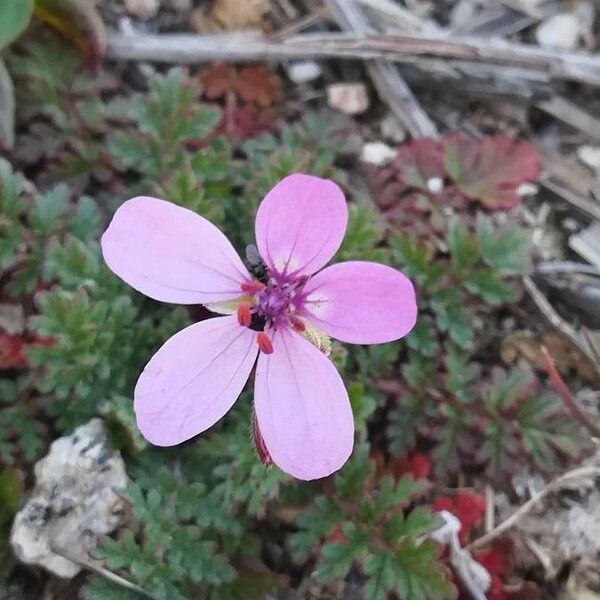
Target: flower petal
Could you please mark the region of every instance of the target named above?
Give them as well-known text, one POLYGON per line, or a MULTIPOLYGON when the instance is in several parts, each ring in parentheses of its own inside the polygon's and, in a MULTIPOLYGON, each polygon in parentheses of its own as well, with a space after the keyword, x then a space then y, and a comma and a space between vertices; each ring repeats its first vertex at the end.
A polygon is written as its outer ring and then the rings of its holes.
POLYGON ((341 468, 351 453, 354 440, 353 416, 347 393, 341 378, 331 361, 314 346, 295 332, 283 330, 275 333, 273 337, 273 354, 259 354, 256 373, 254 404, 260 430, 270 457, 283 471, 299 479, 310 480, 327 476, 341 468))
POLYGON ((401 338, 411 331, 415 324, 417 315, 417 306, 414 288, 410 280, 400 272, 390 267, 378 263, 359 261, 351 261, 332 265, 313 276, 306 284, 304 290, 307 294, 305 308, 309 320, 317 327, 332 337, 344 342, 360 344, 371 344, 387 342, 401 338))
POLYGON ((135 289, 156 300, 184 304, 194 304, 229 300, 241 295, 240 284, 251 277, 229 241, 217 227, 196 213, 166 201, 149 197, 137 197, 125 202, 116 212, 101 241, 104 259, 111 270, 135 289))
POLYGON ((303 174, 293 174, 280 181, 264 198, 258 209, 255 226, 256 241, 261 256, 268 266, 283 275, 296 274, 309 275, 317 271, 331 259, 339 247, 344 236, 348 218, 348 211, 344 195, 340 188, 332 181, 303 174))
POLYGON ((247 328, 240 327, 235 318, 229 316, 210 319, 193 324, 173 336, 159 349, 146 366, 137 383, 134 395, 134 405, 138 427, 147 440, 158 446, 168 446, 180 443, 209 428, 227 413, 241 392, 255 361, 258 350, 255 339, 256 333, 247 328))

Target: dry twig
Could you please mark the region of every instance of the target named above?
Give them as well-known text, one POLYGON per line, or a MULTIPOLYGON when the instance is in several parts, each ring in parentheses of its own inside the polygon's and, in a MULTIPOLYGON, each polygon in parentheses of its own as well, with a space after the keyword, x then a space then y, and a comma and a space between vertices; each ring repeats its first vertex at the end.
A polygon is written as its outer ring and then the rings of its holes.
POLYGON ((159 600, 157 597, 120 576, 92 562, 74 554, 63 548, 58 547, 52 544, 51 547, 52 552, 76 564, 97 574, 119 586, 134 592, 150 600, 159 600))
POLYGON ((520 507, 509 517, 492 530, 469 544, 465 548, 469 550, 484 546, 516 525, 518 521, 534 507, 539 502, 549 494, 573 483, 582 478, 594 478, 600 476, 600 468, 595 466, 585 466, 571 470, 555 479, 534 495, 520 507))
MULTIPOLYGON (((390 108, 392 112, 401 123, 415 137, 438 137, 437 128, 422 108, 395 66, 381 60, 374 60, 366 65, 369 74, 382 99, 390 108)), ((341 28, 356 34, 366 35, 374 31, 360 9, 350 0, 327 0, 327 5, 341 28)))
POLYGON ((466 60, 474 62, 526 68, 542 72, 553 78, 578 81, 600 86, 600 56, 581 52, 564 52, 492 38, 460 37, 449 39, 437 34, 416 32, 410 35, 390 34, 374 34, 364 35, 337 33, 300 34, 274 44, 257 31, 216 35, 166 34, 111 34, 108 39, 107 56, 112 58, 188 64, 205 62, 217 59, 243 62, 261 60, 280 60, 284 58, 297 58, 380 59, 401 63, 416 56, 466 60))
POLYGON ((600 425, 593 420, 579 404, 570 391, 559 373, 554 360, 545 346, 541 346, 541 351, 547 373, 553 386, 563 402, 568 411, 594 436, 600 437, 600 425))

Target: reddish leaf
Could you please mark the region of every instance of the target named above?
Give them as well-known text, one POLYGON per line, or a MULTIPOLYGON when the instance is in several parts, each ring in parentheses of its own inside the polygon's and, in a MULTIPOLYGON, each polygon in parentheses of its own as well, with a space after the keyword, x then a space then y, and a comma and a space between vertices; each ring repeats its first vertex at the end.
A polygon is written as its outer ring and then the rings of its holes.
POLYGON ((505 537, 494 541, 491 547, 483 551, 478 552, 474 554, 474 558, 488 570, 492 574, 502 577, 507 577, 512 575, 515 567, 515 552, 514 543, 511 538, 505 537))
POLYGON ((22 336, 0 333, 0 369, 6 369, 23 368, 27 366, 27 361, 23 351, 26 344, 22 336))
POLYGON ((262 107, 267 107, 272 105, 278 97, 279 91, 279 79, 275 74, 261 65, 244 67, 238 74, 235 85, 235 88, 241 99, 248 103, 254 103, 262 107))
POLYGON ((485 499, 480 495, 468 493, 461 493, 453 498, 443 496, 436 499, 432 505, 432 509, 437 512, 445 510, 455 515, 459 520, 461 524, 461 529, 459 533, 459 541, 464 545, 468 540, 470 535, 471 529, 482 521, 485 513, 485 499))
POLYGON ((459 493, 454 500, 454 506, 456 511, 456 515, 464 526, 470 528, 482 522, 485 512, 485 500, 483 496, 477 494, 467 493, 459 493))
POLYGON ((223 97, 229 92, 234 91, 235 87, 236 72, 234 68, 223 62, 215 62, 199 77, 204 89, 204 96, 210 99, 215 99, 223 97))
POLYGON ((417 452, 409 456, 404 462, 404 472, 410 475, 414 480, 428 478, 431 471, 431 462, 426 454, 417 452))
POLYGON ((535 181, 539 174, 539 159, 537 149, 531 143, 514 142, 506 136, 500 135, 487 136, 481 139, 475 139, 462 134, 452 134, 445 139, 445 165, 448 173, 462 194, 468 198, 479 202, 490 210, 514 208, 521 201, 516 191, 519 185, 528 181, 535 181))
POLYGON ((204 88, 204 96, 210 99, 216 99, 228 96, 233 93, 246 103, 252 103, 264 108, 272 105, 278 97, 279 91, 279 80, 276 74, 261 65, 244 67, 239 71, 227 64, 218 61, 200 76, 200 80, 204 88))
POLYGON ((441 496, 434 501, 432 505, 432 510, 436 512, 446 511, 450 512, 454 514, 455 509, 454 508, 454 504, 453 499, 447 496, 441 496))
POLYGON ((426 192, 431 192, 429 182, 433 179, 438 178, 443 180, 446 175, 444 160, 444 147, 440 141, 427 138, 417 138, 399 148, 397 157, 393 162, 393 167, 397 174, 398 179, 407 187, 416 188, 426 192))

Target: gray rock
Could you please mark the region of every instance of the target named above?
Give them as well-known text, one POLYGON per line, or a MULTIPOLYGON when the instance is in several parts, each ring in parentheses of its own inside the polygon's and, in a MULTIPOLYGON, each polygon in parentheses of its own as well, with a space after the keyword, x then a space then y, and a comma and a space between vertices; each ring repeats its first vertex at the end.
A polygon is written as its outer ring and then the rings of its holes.
POLYGON ((101 537, 115 530, 122 521, 125 513, 125 502, 115 493, 114 489, 124 489, 127 484, 125 465, 119 453, 110 449, 107 444, 106 433, 101 419, 93 419, 86 424, 77 428, 70 436, 61 437, 52 443, 49 454, 35 464, 36 484, 27 502, 15 517, 11 535, 11 545, 18 558, 25 563, 40 565, 60 577, 71 578, 79 572, 80 566, 52 552, 52 546, 67 550, 73 555, 86 557, 96 546, 101 537))

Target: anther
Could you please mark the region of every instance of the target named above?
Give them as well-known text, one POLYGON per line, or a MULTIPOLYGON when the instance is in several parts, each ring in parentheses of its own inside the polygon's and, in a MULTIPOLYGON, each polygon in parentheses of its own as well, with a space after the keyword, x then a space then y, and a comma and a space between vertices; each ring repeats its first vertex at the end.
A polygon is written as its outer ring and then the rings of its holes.
POLYGON ((294 330, 300 333, 304 331, 305 331, 306 327, 305 323, 300 319, 297 317, 293 315, 290 316, 290 321, 294 330))
POLYGON ((265 284, 259 281, 255 280, 250 280, 242 283, 241 286, 242 291, 249 294, 255 294, 261 292, 265 288, 265 284))
POLYGON ((239 324, 244 327, 250 327, 252 317, 250 303, 244 302, 238 306, 237 311, 237 319, 239 324))
POLYGON ((266 332, 261 331, 257 333, 257 341, 259 348, 263 353, 268 354, 273 353, 273 347, 272 342, 266 332))

